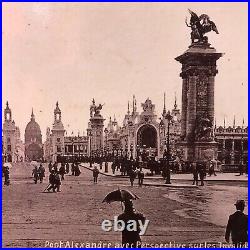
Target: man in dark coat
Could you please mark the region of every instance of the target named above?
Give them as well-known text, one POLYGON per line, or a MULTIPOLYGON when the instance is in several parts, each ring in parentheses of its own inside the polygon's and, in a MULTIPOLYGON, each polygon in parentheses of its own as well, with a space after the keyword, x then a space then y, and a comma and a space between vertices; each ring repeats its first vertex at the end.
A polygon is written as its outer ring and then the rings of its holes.
POLYGON ((125 227, 123 231, 122 232, 122 242, 123 248, 140 248, 141 244, 140 232, 141 230, 139 226, 139 222, 137 221, 142 221, 143 225, 144 224, 146 219, 143 214, 135 212, 132 201, 130 200, 126 200, 124 203, 125 208, 123 213, 118 216, 118 220, 120 220, 124 222, 125 223, 125 227), (129 221, 130 221, 133 220, 137 222, 137 230, 135 231, 128 231, 127 229, 127 225, 129 221))
POLYGON ((51 170, 51 172, 49 176, 49 183, 50 185, 47 189, 49 193, 52 188, 53 192, 55 192, 56 186, 55 175, 55 171, 53 170, 51 170))
POLYGON ((225 239, 228 243, 229 242, 230 234, 231 234, 232 241, 236 248, 237 248, 241 247, 244 243, 248 242, 248 216, 243 213, 245 207, 245 203, 244 200, 238 200, 235 205, 237 210, 234 214, 230 215, 229 218, 226 230, 225 239))
POLYGON ((196 162, 193 162, 192 165, 193 181, 193 184, 191 185, 195 185, 198 186, 198 172, 196 162))

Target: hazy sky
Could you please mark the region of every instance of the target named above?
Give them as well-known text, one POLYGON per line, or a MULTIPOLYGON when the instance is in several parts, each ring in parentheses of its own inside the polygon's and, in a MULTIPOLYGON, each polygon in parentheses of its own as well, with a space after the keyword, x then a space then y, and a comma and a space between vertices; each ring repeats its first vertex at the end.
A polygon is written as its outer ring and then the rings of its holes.
POLYGON ((94 96, 97 103, 105 103, 102 113, 107 120, 110 115, 116 115, 117 119, 121 124, 127 108, 127 102, 135 94, 140 112, 140 105, 148 96, 156 106, 156 110, 159 115, 162 111, 164 90, 167 97, 166 103, 169 110, 173 107, 175 91, 180 108, 182 80, 179 76, 181 65, 173 59, 185 51, 190 44, 190 31, 185 24, 185 18, 189 16, 188 7, 199 14, 207 13, 216 24, 220 34, 208 33, 210 43, 220 52, 226 53, 218 62, 218 73, 215 83, 215 109, 217 125, 222 124, 225 115, 228 125, 232 124, 235 113, 237 123, 241 126, 243 116, 247 124, 248 83, 247 78, 248 53, 247 48, 247 3, 3 3, 3 93, 2 104, 4 109, 7 99, 10 104, 15 122, 20 127, 23 138, 25 126, 29 122, 32 106, 36 117, 36 121, 40 124, 44 137, 47 125, 51 127, 53 120, 53 111, 57 100, 62 111, 62 117, 65 128, 68 132, 81 133, 86 130, 89 117, 89 106, 94 96))

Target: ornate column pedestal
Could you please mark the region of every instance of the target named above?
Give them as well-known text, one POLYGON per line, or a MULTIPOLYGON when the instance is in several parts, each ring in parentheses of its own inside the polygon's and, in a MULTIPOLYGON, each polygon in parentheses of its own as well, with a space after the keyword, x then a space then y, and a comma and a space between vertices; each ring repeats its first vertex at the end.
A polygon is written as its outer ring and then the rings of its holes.
POLYGON ((222 55, 222 53, 217 53, 215 49, 211 47, 209 43, 201 43, 197 42, 192 44, 187 51, 175 59, 182 64, 182 71, 180 75, 183 79, 182 90, 182 112, 181 135, 181 141, 176 144, 183 151, 183 160, 190 161, 204 161, 210 159, 217 159, 217 144, 214 140, 213 127, 214 129, 214 80, 217 73, 216 62, 222 55))

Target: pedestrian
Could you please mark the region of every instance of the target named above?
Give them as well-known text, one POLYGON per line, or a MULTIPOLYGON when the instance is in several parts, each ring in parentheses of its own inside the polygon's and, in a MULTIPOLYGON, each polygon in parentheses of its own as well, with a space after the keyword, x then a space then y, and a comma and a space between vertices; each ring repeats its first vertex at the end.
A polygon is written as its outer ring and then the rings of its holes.
POLYGON ((138 172, 137 174, 138 178, 138 185, 141 186, 143 185, 144 176, 144 172, 142 171, 142 167, 138 172))
POLYGON ((59 168, 59 173, 61 176, 61 180, 64 180, 64 176, 66 172, 65 166, 64 163, 62 163, 60 169, 59 168))
POLYGON ((193 184, 191 185, 195 185, 198 186, 198 172, 196 162, 193 162, 192 165, 193 181, 193 184))
POLYGON ((66 166, 66 174, 69 174, 69 163, 67 161, 66 166))
POLYGON ((40 183, 44 182, 43 181, 44 176, 45 178, 45 169, 42 164, 43 163, 41 163, 38 170, 40 183))
POLYGON ((75 163, 73 161, 71 165, 71 171, 73 177, 75 174, 75 163))
POLYGON ((143 214, 139 213, 136 212, 133 206, 133 204, 131 200, 125 200, 124 203, 124 212, 118 216, 118 220, 124 222, 125 226, 122 232, 122 244, 123 248, 141 248, 141 241, 140 234, 141 228, 140 230, 140 225, 144 224, 146 219, 143 214), (137 225, 136 226, 136 230, 127 230, 127 226, 131 221, 135 221, 137 225))
POLYGON ((39 177, 38 167, 36 166, 35 166, 32 172, 32 175, 34 179, 34 182, 36 185, 39 177))
POLYGON ((229 243, 230 234, 235 248, 239 248, 243 247, 244 244, 248 242, 248 216, 243 213, 245 207, 245 203, 244 200, 236 200, 238 201, 234 204, 236 207, 237 211, 233 214, 229 216, 228 224, 227 224, 225 236, 225 240, 229 243))
POLYGON ((93 173, 94 183, 97 183, 99 173, 100 173, 96 166, 95 166, 93 170, 93 173))
POLYGON ((49 176, 49 184, 50 184, 48 188, 47 189, 49 193, 52 188, 53 192, 55 192, 56 185, 55 187, 56 184, 55 181, 55 172, 52 168, 50 175, 49 176))
POLYGON ((8 186, 9 184, 10 186, 10 176, 9 167, 5 167, 3 171, 5 172, 3 172, 4 176, 4 185, 8 186))
POLYGON ((204 186, 204 180, 206 176, 206 172, 205 167, 203 163, 200 163, 198 168, 200 180, 201 181, 201 185, 199 186, 204 186))
POLYGON ((79 166, 79 163, 76 163, 75 166, 75 176, 79 176, 81 173, 79 166))
POLYGON ((208 173, 209 171, 209 176, 213 175, 216 176, 217 176, 215 172, 215 167, 213 162, 211 160, 209 163, 209 169, 208 173))
POLYGON ((133 187, 133 184, 136 177, 136 173, 132 168, 129 172, 129 177, 131 186, 133 187))
POLYGON ((58 166, 57 162, 54 162, 53 167, 53 168, 56 174, 58 171, 58 166))
POLYGON ((60 188, 61 184, 61 180, 60 177, 59 172, 56 172, 55 175, 55 188, 57 192, 61 192, 60 188))
POLYGON ((115 175, 116 166, 115 161, 113 161, 111 167, 113 175, 115 175))
POLYGON ((50 161, 48 165, 49 172, 51 173, 53 166, 52 167, 52 162, 50 161))

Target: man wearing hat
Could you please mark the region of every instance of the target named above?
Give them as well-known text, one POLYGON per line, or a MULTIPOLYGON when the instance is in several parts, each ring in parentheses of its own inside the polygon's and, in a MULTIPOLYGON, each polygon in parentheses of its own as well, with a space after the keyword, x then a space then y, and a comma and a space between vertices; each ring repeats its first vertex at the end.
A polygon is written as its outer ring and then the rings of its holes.
POLYGON ((231 234, 233 244, 237 247, 241 247, 244 243, 248 242, 248 216, 243 213, 245 207, 245 203, 244 200, 236 200, 238 201, 234 204, 236 207, 237 211, 233 214, 229 216, 229 218, 226 230, 225 238, 227 242, 229 242, 230 234, 231 234))

